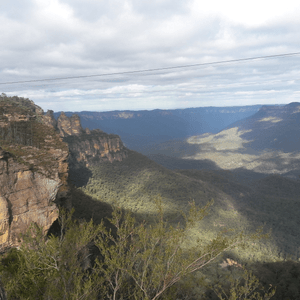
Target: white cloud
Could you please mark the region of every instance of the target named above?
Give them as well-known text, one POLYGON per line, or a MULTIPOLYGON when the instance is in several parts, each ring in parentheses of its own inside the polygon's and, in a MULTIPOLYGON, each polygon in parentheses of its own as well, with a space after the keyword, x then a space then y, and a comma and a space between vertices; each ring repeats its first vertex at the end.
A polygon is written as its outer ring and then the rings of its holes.
MULTIPOLYGON (((30 1, 12 0, 10 5, 4 6, 0 13, 0 37, 1 41, 0 54, 0 83, 16 81, 110 73, 227 60, 238 58, 268 55, 300 51, 299 23, 300 3, 293 1, 222 1, 212 0, 206 3, 195 0, 184 1, 174 0, 114 0, 110 1, 90 0, 34 0, 30 1), (24 14, 20 14, 16 7, 20 7, 24 14)), ((97 110, 130 109, 174 108, 186 106, 250 104, 268 102, 272 94, 274 103, 297 99, 296 88, 300 75, 298 70, 299 56, 260 60, 154 72, 95 77, 70 80, 35 82, 15 85, 1 85, 2 91, 28 97, 39 103, 44 108, 72 110, 85 110, 89 107, 97 110)))
POLYGON ((208 15, 221 16, 231 22, 249 27, 254 27, 263 26, 269 23, 277 22, 282 19, 287 19, 287 16, 294 19, 298 15, 299 17, 300 5, 299 1, 295 0, 280 1, 276 0, 246 0, 242 1, 238 0, 229 0, 225 1, 219 0, 211 0, 204 3, 197 0, 194 0, 191 9, 196 16, 201 15, 208 15))

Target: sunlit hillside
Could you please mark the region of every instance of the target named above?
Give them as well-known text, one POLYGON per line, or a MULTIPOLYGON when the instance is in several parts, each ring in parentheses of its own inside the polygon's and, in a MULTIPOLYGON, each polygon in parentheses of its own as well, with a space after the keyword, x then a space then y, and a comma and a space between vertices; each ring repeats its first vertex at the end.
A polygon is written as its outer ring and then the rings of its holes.
POLYGON ((300 124, 299 103, 292 103, 285 106, 263 107, 257 113, 250 117, 232 124, 231 126, 215 134, 208 133, 196 136, 189 137, 184 141, 170 141, 149 149, 147 153, 155 159, 154 153, 183 159, 189 161, 194 160, 200 162, 210 161, 217 168, 231 170, 243 169, 252 171, 263 174, 280 174, 295 179, 299 178, 300 172, 300 145, 299 136, 300 124))
POLYGON ((260 226, 265 226, 266 231, 272 229, 271 238, 256 247, 255 251, 240 253, 241 258, 257 261, 271 261, 289 256, 297 259, 300 255, 297 250, 300 245, 300 240, 296 238, 298 230, 298 215, 300 211, 300 203, 298 197, 300 193, 300 185, 296 181, 275 176, 271 176, 246 184, 236 181, 237 175, 229 171, 203 171, 191 170, 173 171, 166 169, 150 160, 146 157, 135 152, 130 152, 129 157, 122 162, 104 163, 100 166, 90 168, 92 173, 87 184, 81 188, 86 194, 106 203, 115 203, 124 208, 134 212, 138 218, 151 220, 151 216, 157 212, 154 199, 158 196, 162 197, 163 203, 168 219, 174 223, 182 221, 180 212, 186 210, 190 201, 194 200, 198 206, 204 206, 209 200, 214 199, 214 203, 208 216, 196 226, 193 232, 193 238, 211 239, 221 230, 225 228, 233 228, 238 232, 242 230, 252 232, 260 226))

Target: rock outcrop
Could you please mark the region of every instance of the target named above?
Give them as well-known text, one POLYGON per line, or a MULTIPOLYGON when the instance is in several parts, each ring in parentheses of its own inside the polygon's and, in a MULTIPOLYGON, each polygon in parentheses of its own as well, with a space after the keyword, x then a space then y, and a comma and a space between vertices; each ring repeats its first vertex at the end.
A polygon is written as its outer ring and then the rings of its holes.
POLYGON ((32 222, 35 222, 44 228, 45 232, 52 224, 58 218, 58 209, 55 203, 56 196, 61 185, 61 181, 58 177, 52 179, 38 172, 35 172, 25 165, 17 162, 11 153, 0 150, 0 229, 1 233, 0 238, 0 244, 5 246, 12 245, 17 245, 19 242, 19 235, 25 231, 32 222))
POLYGON ((119 136, 118 135, 108 134, 98 129, 90 131, 87 127, 84 131, 81 125, 79 115, 75 115, 68 117, 63 112, 58 118, 57 127, 64 142, 68 143, 69 151, 69 179, 71 183, 78 187, 86 184, 91 174, 89 167, 101 164, 106 161, 112 162, 115 161, 121 161, 128 156, 128 150, 124 146, 119 136))
MULTIPOLYGON (((54 130, 53 126, 49 127, 42 113, 42 109, 37 107, 32 101, 26 99, 13 97, 0 98, 0 117, 1 121, 0 134, 0 247, 7 247, 16 246, 20 244, 20 234, 25 232, 30 224, 34 222, 42 227, 46 232, 57 218, 59 213, 58 209, 57 202, 61 202, 65 199, 68 192, 68 148, 56 131, 54 130)), ((51 116, 47 119, 51 120, 51 116)))
POLYGON ((57 129, 57 122, 55 118, 54 119, 54 114, 53 110, 48 110, 46 114, 44 115, 43 116, 43 123, 48 126, 53 127, 56 131, 57 129))
POLYGON ((41 108, 34 104, 31 100, 17 97, 8 97, 2 93, 0 97, 0 247, 7 247, 16 246, 21 243, 20 234, 25 232, 29 226, 33 222, 41 226, 46 232, 57 218, 59 205, 69 206, 69 179, 70 169, 75 170, 73 178, 82 180, 86 179, 84 171, 90 172, 86 167, 106 161, 112 162, 116 160, 120 161, 127 157, 127 150, 124 146, 119 136, 107 134, 99 130, 90 131, 81 127, 80 118, 76 115, 68 118, 63 112, 56 122, 52 110, 44 114, 41 108))
POLYGON ((127 150, 124 146, 119 136, 110 134, 110 135, 104 133, 99 130, 93 130, 88 133, 83 133, 79 136, 69 136, 64 138, 64 141, 69 145, 70 157, 70 162, 75 163, 83 163, 87 167, 98 164, 104 161, 108 161, 112 162, 116 160, 121 161, 127 157, 127 150))
POLYGON ((104 161, 108 161, 112 162, 116 160, 121 161, 128 156, 127 151, 118 135, 108 134, 98 129, 90 131, 89 129, 82 130, 79 115, 74 115, 69 118, 62 112, 59 118, 57 126, 61 136, 62 136, 64 141, 68 144, 70 153, 70 163, 73 165, 78 163, 88 167, 92 165, 98 164, 104 161))
POLYGON ((83 133, 83 129, 82 129, 79 116, 75 114, 69 118, 66 116, 64 112, 62 112, 58 119, 58 129, 59 131, 61 136, 64 137, 72 135, 76 135, 77 136, 83 133))

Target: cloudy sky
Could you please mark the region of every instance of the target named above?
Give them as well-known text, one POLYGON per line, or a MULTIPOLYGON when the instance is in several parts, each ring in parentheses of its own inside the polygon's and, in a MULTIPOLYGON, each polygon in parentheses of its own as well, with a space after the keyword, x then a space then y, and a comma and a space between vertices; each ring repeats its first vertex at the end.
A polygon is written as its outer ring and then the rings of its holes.
POLYGON ((164 109, 209 106, 229 106, 259 104, 282 104, 300 100, 300 54, 245 60, 238 59, 278 55, 300 52, 300 1, 286 0, 211 0, 207 1, 193 0, 6 0, 0 0, 0 80, 1 92, 30 98, 44 109, 72 111, 93 110, 99 111, 118 110, 164 109))

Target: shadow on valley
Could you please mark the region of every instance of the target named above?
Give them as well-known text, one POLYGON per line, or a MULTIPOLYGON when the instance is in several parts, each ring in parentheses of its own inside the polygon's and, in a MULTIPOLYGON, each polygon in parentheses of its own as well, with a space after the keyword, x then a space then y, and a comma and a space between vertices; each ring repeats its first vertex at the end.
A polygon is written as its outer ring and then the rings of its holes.
POLYGON ((282 106, 262 107, 258 112, 249 117, 234 123, 227 127, 226 129, 235 127, 239 127, 239 131, 247 131, 241 135, 242 139, 249 141, 248 147, 258 150, 268 149, 279 150, 286 152, 290 152, 299 151, 300 143, 298 136, 300 127, 299 103, 295 102, 282 106))
POLYGON ((70 169, 69 170, 69 181, 74 185, 77 187, 81 187, 87 184, 89 179, 92 175, 92 172, 86 167, 77 163, 75 167, 73 164, 69 164, 70 169))
POLYGON ((172 170, 179 169, 193 169, 200 170, 204 169, 209 170, 220 170, 220 168, 212 161, 207 159, 203 160, 184 159, 175 157, 171 157, 166 155, 160 154, 150 154, 146 156, 153 161, 168 169, 172 170))
POLYGON ((111 217, 112 210, 112 206, 109 204, 94 198, 86 194, 75 187, 71 188, 71 193, 72 205, 75 209, 74 214, 75 219, 83 219, 89 222, 92 218, 95 224, 99 224, 102 220, 106 218, 111 217))
MULTIPOLYGON (((153 160, 167 168, 172 169, 196 169, 200 170, 205 169, 213 170, 228 169, 236 173, 238 169, 245 173, 241 169, 253 170, 258 178, 262 177, 258 174, 281 174, 287 177, 295 179, 299 178, 300 174, 300 151, 290 152, 285 152, 281 150, 262 148, 264 150, 256 150, 250 147, 246 140, 242 139, 236 127, 225 132, 214 135, 210 135, 191 138, 185 141, 169 141, 154 148, 149 148, 149 152, 146 155, 153 160)), ((261 143, 261 140, 257 140, 257 143, 261 143)), ((297 141, 298 137, 292 138, 297 141)))
MULTIPOLYGON (((299 283, 300 279, 300 266, 298 262, 293 261, 289 260, 290 261, 285 261, 265 263, 258 262, 253 264, 247 265, 246 268, 251 270, 254 274, 259 280, 262 285, 267 289, 271 286, 276 288, 275 295, 270 299, 275 300, 298 300, 300 297, 300 287, 299 283)), ((219 268, 214 268, 204 270, 209 273, 208 278, 212 278, 213 281, 215 278, 222 279, 224 274, 230 274, 233 278, 238 276, 239 272, 239 267, 233 265, 226 268, 226 270, 219 268)), ((213 300, 220 300, 211 289, 206 292, 206 299, 213 300)), ((225 285, 225 290, 229 287, 225 285)))
POLYGON ((261 179, 269 175, 268 174, 260 173, 256 172, 252 170, 248 170, 244 168, 240 168, 234 169, 229 172, 220 168, 214 161, 207 159, 199 160, 178 158, 160 154, 150 154, 146 156, 153 161, 166 168, 172 170, 202 170, 209 171, 207 170, 215 171, 226 176, 230 175, 232 180, 235 180, 239 182, 248 183, 253 180, 257 179, 261 179))
POLYGON ((261 282, 266 285, 272 284, 272 286, 276 286, 276 293, 272 299, 285 300, 295 300, 300 298, 300 287, 299 283, 300 279, 300 266, 299 262, 291 261, 280 261, 282 262, 266 263, 257 263, 253 265, 254 272, 261 282))
POLYGON ((196 144, 191 144, 187 142, 186 138, 181 140, 179 139, 174 139, 165 141, 165 142, 153 144, 143 148, 139 149, 139 152, 145 155, 161 155, 168 156, 174 158, 182 158, 186 156, 193 156, 197 154, 201 151, 201 146, 196 144))
MULTIPOLYGON (((111 217, 112 210, 112 206, 109 204, 98 200, 92 198, 94 197, 89 196, 71 184, 70 189, 69 199, 71 200, 71 205, 73 209, 74 207, 74 212, 73 217, 78 220, 84 220, 88 222, 92 219, 95 224, 100 224, 101 221, 107 218, 111 217)), ((51 226, 46 234, 49 235, 53 234, 55 235, 59 235, 61 229, 57 219, 51 226)), ((59 205, 65 206, 62 201, 59 205)), ((67 203, 66 208, 71 209, 67 203)), ((68 199, 64 199, 67 201, 68 203, 68 199)))
MULTIPOLYGON (((239 256, 239 253, 230 252, 223 255, 214 263, 203 269, 202 274, 211 281, 220 280, 224 277, 224 282, 227 275, 239 272, 239 267, 234 265, 224 268, 219 265, 228 258, 230 258, 242 265, 246 265, 248 269, 252 270, 266 289, 269 285, 276 286, 276 294, 272 299, 277 300, 288 299, 293 300, 299 299, 300 295, 300 288, 299 284, 300 276, 300 268, 299 263, 287 259, 287 257, 277 257, 282 261, 270 262, 265 262, 261 261, 259 256, 255 257, 251 260, 239 256)), ((111 216, 112 208, 110 204, 99 200, 87 195, 80 189, 72 188, 71 193, 75 210, 75 217, 80 219, 84 218, 88 222, 92 217, 95 223, 99 223, 102 219, 111 216)), ((239 204, 238 195, 242 192, 246 194, 251 192, 251 188, 246 189, 239 184, 234 185, 231 181, 230 172, 223 171, 222 176, 211 171, 206 171, 200 172, 188 170, 183 170, 176 175, 182 178, 188 176, 192 181, 196 180, 200 181, 205 178, 207 182, 214 181, 217 187, 223 186, 223 192, 232 191, 231 202, 237 208, 239 204)), ((264 189, 281 182, 279 176, 275 178, 269 176, 262 182, 256 182, 258 190, 264 189)), ((151 221, 154 213, 141 213, 135 210, 134 215, 138 222, 144 220, 151 221)), ((298 191, 291 181, 287 180, 278 187, 278 191, 283 190, 292 189, 293 193, 298 191)), ((244 211, 246 219, 252 218, 247 211, 251 206, 253 210, 257 204, 244 203, 244 207, 240 206, 239 212, 244 211)), ((214 295, 212 291, 206 291, 207 299, 215 300, 219 299, 214 295)), ((177 214, 167 213, 166 218, 172 221, 177 214)), ((256 219, 251 219, 255 228, 258 222, 256 219)), ((195 273, 195 281, 199 277, 195 273)), ((167 190, 163 191, 166 197, 167 190)), ((186 184, 187 180, 181 179, 186 184)), ((216 212, 212 210, 211 214, 216 212)), ((276 189, 273 193, 277 193, 276 189)), ((236 230, 241 230, 241 227, 236 230)))
MULTIPOLYGON (((120 162, 105 162, 98 166, 90 167, 90 176, 86 184, 80 187, 82 200, 78 200, 77 213, 82 214, 88 210, 94 217, 102 213, 102 204, 98 206, 97 201, 109 205, 115 202, 121 207, 134 212, 138 219, 150 220, 157 212, 155 198, 162 197, 164 209, 168 218, 171 222, 178 222, 181 218, 181 211, 186 211, 189 202, 194 200, 197 205, 201 207, 214 198, 214 203, 209 214, 194 231, 195 237, 200 235, 200 238, 210 239, 225 227, 234 229, 238 232, 243 231, 250 232, 261 226, 267 231, 272 229, 271 239, 256 246, 255 252, 240 254, 246 259, 253 261, 266 261, 291 258, 296 259, 300 257, 300 241, 298 235, 300 207, 299 195, 300 191, 299 182, 277 175, 268 176, 244 169, 239 169, 231 171, 221 170, 169 170, 152 161, 143 155, 130 150, 127 158, 120 162), (92 197, 84 200, 86 196, 92 197)), ((213 161, 210 166, 215 167, 213 161)))

